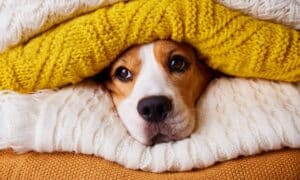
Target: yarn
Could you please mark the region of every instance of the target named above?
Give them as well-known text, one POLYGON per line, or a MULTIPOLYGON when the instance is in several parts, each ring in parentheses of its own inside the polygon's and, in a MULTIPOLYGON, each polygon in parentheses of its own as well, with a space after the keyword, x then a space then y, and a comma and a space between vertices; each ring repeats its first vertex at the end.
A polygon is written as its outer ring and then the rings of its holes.
POLYGON ((92 11, 100 7, 106 6, 123 0, 45 0, 41 1, 37 0, 28 0, 24 1, 16 0, 0 0, 0 52, 10 47, 14 46, 18 44, 26 41, 30 38, 54 26, 55 25, 72 18, 92 11))
POLYGON ((300 30, 300 1, 298 0, 244 0, 216 0, 219 2, 224 5, 233 9, 237 9, 242 11, 245 13, 260 19, 268 20, 272 20, 276 22, 284 24, 294 28, 300 30))
MULTIPOLYGON (((15 0, 1 0, 0 5, 0 52, 8 48, 24 42, 36 35, 66 20, 94 10, 97 8, 120 1, 118 0, 86 0, 82 1, 78 0, 57 0, 59 1, 47 0, 40 1, 32 0, 26 0, 25 9, 23 1, 15 0)), ((263 0, 265 1, 257 0, 216 0, 216 1, 225 5, 230 8, 241 10, 243 12, 260 19, 265 19, 288 25, 296 29, 300 30, 300 3, 294 0, 263 0)))
POLYGON ((9 89, 24 92, 29 92, 39 89, 60 87, 72 83, 76 83, 87 77, 95 75, 115 59, 117 55, 132 45, 145 43, 160 39, 170 39, 191 44, 201 53, 208 58, 206 63, 213 68, 232 76, 260 78, 293 82, 300 80, 300 33, 281 25, 257 20, 244 15, 239 12, 230 10, 219 4, 208 0, 198 1, 182 0, 138 0, 125 3, 118 3, 108 8, 99 9, 93 13, 76 18, 44 33, 28 42, 5 52, 0 55, 0 89, 9 89))
POLYGON ((195 130, 191 136, 182 140, 148 146, 144 146, 129 135, 113 108, 113 104, 107 91, 103 91, 98 84, 86 82, 55 91, 51 90, 44 90, 31 94, 20 94, 9 91, 0 91, 0 141, 0 149, 11 148, 18 152, 30 151, 45 152, 51 152, 62 151, 96 155, 108 160, 116 162, 128 168, 154 172, 190 170, 194 168, 204 168, 212 165, 217 162, 233 159, 242 155, 248 156, 266 151, 282 149, 283 147, 300 148, 300 86, 294 86, 289 83, 277 83, 261 80, 248 80, 236 78, 218 78, 211 82, 197 104, 198 121, 195 130))
POLYGON ((252 157, 242 158, 224 163, 219 163, 218 165, 202 170, 194 170, 191 172, 169 173, 152 173, 127 169, 117 164, 92 156, 70 153, 39 153, 31 152, 24 154, 16 154, 10 151, 0 151, 0 167, 1 171, 0 175, 0 179, 7 179, 8 176, 11 179, 29 179, 33 180, 48 179, 124 179, 128 180, 138 179, 149 180, 164 179, 169 180, 174 179, 179 180, 192 179, 190 180, 209 179, 299 179, 300 173, 300 150, 285 149, 281 151, 271 152, 266 153, 252 157))

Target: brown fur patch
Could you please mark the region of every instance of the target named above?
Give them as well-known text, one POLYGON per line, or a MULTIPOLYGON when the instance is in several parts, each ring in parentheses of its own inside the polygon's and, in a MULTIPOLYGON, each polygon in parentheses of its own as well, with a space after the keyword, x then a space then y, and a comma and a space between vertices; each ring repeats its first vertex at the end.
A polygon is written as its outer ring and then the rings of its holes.
POLYGON ((111 93, 114 103, 117 105, 125 98, 129 96, 132 91, 134 87, 135 82, 138 76, 141 66, 141 61, 139 58, 139 51, 140 47, 138 46, 129 49, 116 60, 113 64, 111 68, 110 73, 111 80, 106 83, 106 87, 108 88, 111 93), (123 66, 126 68, 131 72, 133 76, 132 80, 127 82, 123 82, 116 78, 114 74, 118 67, 121 67, 119 66, 123 66))
POLYGON ((168 41, 156 41, 154 44, 154 53, 155 57, 158 62, 164 69, 167 74, 173 85, 180 94, 188 107, 193 108, 198 98, 207 85, 210 78, 209 73, 205 67, 197 61, 196 54, 192 48, 185 44, 168 41), (179 55, 183 56, 187 60, 189 65, 187 70, 182 73, 173 73, 169 71, 168 62, 169 58, 174 55, 179 55))

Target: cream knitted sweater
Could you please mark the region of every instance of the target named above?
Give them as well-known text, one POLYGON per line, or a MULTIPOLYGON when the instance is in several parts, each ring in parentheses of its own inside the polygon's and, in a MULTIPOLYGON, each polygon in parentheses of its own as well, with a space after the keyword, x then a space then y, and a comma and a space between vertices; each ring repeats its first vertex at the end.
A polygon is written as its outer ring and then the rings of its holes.
POLYGON ((18 152, 22 152, 32 150, 40 152, 67 151, 74 151, 79 153, 90 154, 103 157, 108 160, 115 161, 129 168, 156 172, 189 170, 193 168, 202 168, 212 165, 217 162, 232 159, 242 155, 251 155, 266 151, 279 149, 283 147, 300 148, 300 85, 296 86, 284 83, 274 83, 261 80, 253 80, 222 78, 212 82, 198 104, 198 125, 191 137, 180 141, 160 144, 150 147, 144 146, 133 139, 127 132, 113 110, 110 98, 98 85, 90 83, 85 83, 57 91, 47 90, 32 95, 22 95, 11 92, 1 92, 0 99, 0 149, 11 147, 18 152))

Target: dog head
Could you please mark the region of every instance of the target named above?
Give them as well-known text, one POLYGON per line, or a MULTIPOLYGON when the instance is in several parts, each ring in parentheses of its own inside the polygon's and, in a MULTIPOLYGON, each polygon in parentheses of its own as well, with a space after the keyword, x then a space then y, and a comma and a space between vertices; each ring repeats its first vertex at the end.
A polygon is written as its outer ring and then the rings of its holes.
POLYGON ((148 44, 136 46, 129 49, 121 55, 112 65, 109 71, 110 80, 106 81, 105 85, 110 92, 120 118, 131 135, 140 142, 146 145, 150 145, 156 143, 182 139, 190 135, 195 127, 196 113, 196 103, 200 95, 207 85, 211 77, 210 73, 206 67, 198 62, 196 54, 192 48, 185 44, 178 43, 171 41, 160 40, 148 44))

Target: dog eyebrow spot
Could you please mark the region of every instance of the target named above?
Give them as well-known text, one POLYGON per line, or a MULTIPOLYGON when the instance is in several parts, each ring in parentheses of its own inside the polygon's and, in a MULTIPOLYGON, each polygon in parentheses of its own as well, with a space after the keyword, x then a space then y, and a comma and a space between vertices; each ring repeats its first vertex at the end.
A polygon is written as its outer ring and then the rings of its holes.
POLYGON ((127 63, 127 61, 128 63, 127 58, 122 58, 119 60, 125 63, 127 63))
POLYGON ((168 54, 167 58, 170 58, 173 54, 173 53, 177 51, 177 48, 175 46, 173 49, 172 48, 168 54))

